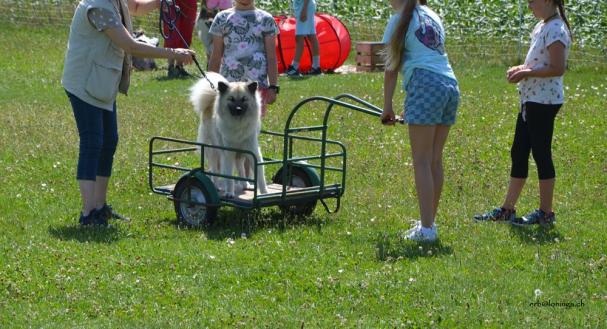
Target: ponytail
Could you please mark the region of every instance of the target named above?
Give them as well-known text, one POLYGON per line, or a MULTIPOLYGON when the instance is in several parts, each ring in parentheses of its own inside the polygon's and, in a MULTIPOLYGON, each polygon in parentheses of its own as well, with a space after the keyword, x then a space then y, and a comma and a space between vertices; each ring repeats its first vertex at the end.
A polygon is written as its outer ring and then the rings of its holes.
POLYGON ((390 40, 386 47, 384 54, 386 66, 386 69, 392 71, 399 70, 402 65, 402 60, 405 49, 405 39, 410 22, 413 15, 413 11, 418 2, 422 5, 426 5, 427 0, 406 0, 402 8, 400 18, 398 23, 390 38, 390 40))
POLYGON ((566 16, 564 6, 564 0, 554 0, 554 1, 557 6, 559 14, 561 18, 565 23, 568 29, 569 35, 571 38, 572 40, 573 38, 570 24, 566 16))

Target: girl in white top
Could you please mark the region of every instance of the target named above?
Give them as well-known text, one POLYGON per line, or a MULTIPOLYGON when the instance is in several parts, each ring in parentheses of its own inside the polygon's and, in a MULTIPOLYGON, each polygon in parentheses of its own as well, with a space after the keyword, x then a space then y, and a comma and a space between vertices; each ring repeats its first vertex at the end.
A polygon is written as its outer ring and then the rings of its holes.
POLYGON ((482 221, 509 221, 516 225, 530 225, 534 224, 551 225, 555 223, 555 217, 552 207, 553 192, 555 183, 555 171, 552 159, 551 146, 555 118, 564 101, 563 81, 569 50, 571 46, 571 35, 562 0, 528 0, 528 6, 536 18, 541 19, 532 32, 530 48, 523 65, 512 67, 507 71, 506 78, 511 83, 518 83, 521 110, 518 116, 513 144, 511 150, 512 165, 509 187, 503 205, 475 218, 482 221), (539 208, 520 218, 515 217, 515 205, 524 186, 528 173, 528 160, 531 152, 538 168, 540 201, 539 208))

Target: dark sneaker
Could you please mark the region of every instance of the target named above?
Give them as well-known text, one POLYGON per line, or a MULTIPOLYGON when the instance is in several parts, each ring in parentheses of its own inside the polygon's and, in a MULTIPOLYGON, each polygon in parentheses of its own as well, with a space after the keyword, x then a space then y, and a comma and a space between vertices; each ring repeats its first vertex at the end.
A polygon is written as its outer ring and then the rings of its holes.
POLYGON ((178 78, 179 76, 179 72, 175 66, 169 66, 168 69, 167 77, 170 79, 178 78))
POLYGON ((488 221, 504 223, 514 221, 516 212, 514 209, 509 209, 498 207, 486 213, 479 215, 475 215, 474 218, 475 220, 483 222, 488 222, 488 221))
POLYGON ((302 74, 295 68, 291 65, 288 66, 286 73, 289 77, 294 78, 301 78, 302 76, 302 74))
POLYGON ((187 72, 183 66, 176 66, 175 68, 177 72, 178 76, 178 77, 183 78, 187 78, 191 77, 191 74, 187 72))
POLYGON ((310 75, 321 75, 322 73, 322 72, 320 68, 321 67, 315 68, 314 67, 312 68, 305 74, 310 75))
POLYGON ((82 226, 87 226, 92 225, 95 223, 97 215, 97 210, 94 209, 86 216, 85 217, 81 211, 79 219, 79 224, 82 226))
POLYGON ((104 204, 104 205, 101 209, 97 210, 100 214, 100 216, 104 216, 107 220, 112 219, 120 219, 126 221, 130 221, 130 218, 129 218, 118 213, 114 211, 110 205, 106 204, 104 204))
POLYGON ((532 212, 520 218, 517 218, 511 222, 513 225, 520 226, 539 225, 543 227, 549 227, 553 226, 556 222, 556 220, 554 212, 547 213, 540 209, 537 209, 532 212))

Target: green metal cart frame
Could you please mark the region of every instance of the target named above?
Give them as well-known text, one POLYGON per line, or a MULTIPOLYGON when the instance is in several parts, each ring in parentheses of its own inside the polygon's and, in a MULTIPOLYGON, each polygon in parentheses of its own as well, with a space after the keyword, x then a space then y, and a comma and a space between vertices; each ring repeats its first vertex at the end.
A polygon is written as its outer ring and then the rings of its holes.
POLYGON ((382 111, 379 107, 349 94, 341 94, 333 98, 315 96, 300 101, 293 109, 287 119, 283 133, 263 130, 260 135, 269 135, 283 139, 282 159, 264 158, 260 163, 250 151, 200 143, 179 139, 156 136, 151 138, 149 144, 148 167, 148 182, 152 192, 166 196, 173 201, 178 220, 189 226, 198 226, 211 223, 217 217, 217 210, 224 205, 247 210, 278 205, 282 211, 292 215, 308 215, 312 213, 318 201, 322 203, 326 211, 330 213, 338 212, 340 205, 340 200, 344 193, 346 185, 346 148, 341 142, 327 139, 329 118, 332 111, 337 108, 353 110, 379 117, 382 111), (224 175, 207 171, 204 166, 206 152, 210 149, 217 149, 227 152, 236 152, 250 155, 253 161, 253 167, 275 165, 281 165, 280 169, 273 175, 272 183, 268 184, 268 194, 259 194, 257 187, 257 170, 253 170, 253 178, 224 175), (254 187, 233 198, 221 197, 210 177, 217 177, 249 182, 254 187), (326 105, 321 125, 300 127, 291 127, 295 114, 317 103, 326 105), (199 151, 200 165, 193 168, 159 162, 159 156, 199 151), (160 168, 185 172, 175 185, 155 186, 154 172, 160 168), (313 143, 320 143, 320 154, 309 156, 294 156, 294 141, 303 141, 313 143), (326 184, 327 172, 337 172, 336 183, 326 184), (326 161, 331 158, 341 158, 341 166, 329 166, 326 161), (158 149, 157 144, 162 141, 166 144, 175 144, 180 147, 158 149), (300 135, 300 133, 320 132, 320 138, 300 135), (331 209, 325 200, 336 199, 335 208, 331 209), (320 164, 307 163, 310 160, 319 160, 320 164), (328 146, 339 151, 328 152, 328 146))

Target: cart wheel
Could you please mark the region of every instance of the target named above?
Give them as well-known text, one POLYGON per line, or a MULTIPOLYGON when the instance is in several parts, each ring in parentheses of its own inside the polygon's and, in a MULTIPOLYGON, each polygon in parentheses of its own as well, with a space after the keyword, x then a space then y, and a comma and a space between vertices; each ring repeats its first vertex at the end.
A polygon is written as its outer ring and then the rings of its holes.
MULTIPOLYGON (((279 206, 280 210, 284 213, 295 216, 307 216, 311 215, 314 210, 316 206, 317 200, 304 203, 287 205, 279 206)), ((307 187, 314 186, 311 179, 310 174, 302 168, 295 166, 290 167, 292 176, 291 177, 291 182, 287 186, 300 187, 307 187)), ((273 178, 273 183, 280 184, 282 185, 282 172, 283 168, 281 168, 276 174, 273 178)))
POLYGON ((199 203, 212 202, 207 189, 196 177, 186 177, 179 181, 174 191, 174 202, 176 214, 179 221, 191 227, 197 227, 210 224, 214 221, 217 215, 218 206, 207 206, 199 203))

